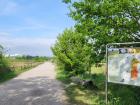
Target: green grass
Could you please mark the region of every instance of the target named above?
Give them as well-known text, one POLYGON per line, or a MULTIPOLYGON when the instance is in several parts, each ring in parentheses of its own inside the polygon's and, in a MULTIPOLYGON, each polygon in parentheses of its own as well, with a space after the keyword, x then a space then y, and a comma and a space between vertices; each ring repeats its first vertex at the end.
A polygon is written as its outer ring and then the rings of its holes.
POLYGON ((7 68, 4 69, 3 67, 3 71, 5 71, 7 72, 1 72, 0 75, 0 83, 2 83, 15 77, 24 72, 29 70, 34 67, 35 67, 43 62, 36 62, 29 60, 24 60, 20 59, 22 60, 14 59, 7 59, 8 63, 9 62, 8 66, 12 66, 8 69, 11 69, 7 71, 6 69, 7 68), (27 64, 30 62, 32 62, 32 65, 27 64), (13 67, 15 68, 12 68, 13 67))
POLYGON ((27 68, 17 69, 13 70, 15 71, 11 71, 4 73, 0 74, 0 83, 2 83, 15 77, 24 72, 29 70, 29 69, 33 67, 25 67, 27 68))
POLYGON ((0 74, 0 83, 2 83, 6 81, 15 77, 16 76, 17 76, 15 72, 6 72, 8 73, 4 73, 0 74))
MULTIPOLYGON (((57 73, 57 78, 64 83, 66 88, 65 88, 67 96, 69 97, 69 102, 73 105, 105 105, 105 75, 104 70, 105 72, 105 66, 100 67, 96 68, 94 65, 92 68, 92 74, 96 74, 92 79, 96 85, 97 85, 99 89, 98 90, 85 88, 81 86, 77 85, 68 85, 72 82, 70 80, 61 69, 63 68, 58 68, 57 73)), ((129 86, 117 84, 108 83, 108 105, 140 105, 140 89, 139 87, 129 86)))
MULTIPOLYGON (((102 69, 100 68, 96 68, 97 74, 98 74, 96 78, 94 78, 94 81, 96 81, 98 85, 96 85, 100 87, 99 88, 98 90, 90 89, 77 85, 70 85, 71 81, 70 80, 67 76, 63 71, 64 70, 60 70, 63 68, 58 68, 57 71, 57 79, 61 81, 65 84, 65 87, 66 93, 69 98, 68 102, 69 101, 72 105, 104 105, 105 98, 104 95, 105 97, 104 86, 104 78, 105 80, 102 69)), ((91 68, 94 69, 95 69, 95 67, 91 68)))

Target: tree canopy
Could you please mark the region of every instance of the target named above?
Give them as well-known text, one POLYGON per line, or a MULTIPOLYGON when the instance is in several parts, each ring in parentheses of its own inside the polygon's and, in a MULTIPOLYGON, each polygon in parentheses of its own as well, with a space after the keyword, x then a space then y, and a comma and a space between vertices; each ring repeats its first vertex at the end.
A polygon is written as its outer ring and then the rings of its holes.
POLYGON ((125 42, 140 41, 140 1, 138 0, 82 0, 78 1, 74 0, 64 0, 64 2, 69 4, 70 9, 70 13, 69 16, 73 18, 76 22, 76 23, 75 27, 77 31, 86 35, 91 39, 93 39, 94 43, 92 43, 93 49, 94 51, 93 56, 97 58, 101 58, 101 59, 97 59, 100 61, 103 58, 104 58, 105 50, 105 46, 107 43, 120 42, 125 42))
POLYGON ((64 65, 64 69, 70 73, 71 75, 80 74, 89 70, 89 66, 91 66, 90 60, 91 50, 90 46, 87 46, 85 45, 86 41, 82 34, 77 32, 73 29, 65 29, 63 33, 58 36, 56 44, 52 48, 52 50, 55 56, 59 61, 60 62, 64 65))
POLYGON ((0 45, 0 60, 2 58, 3 50, 4 49, 2 45, 0 45))
POLYGON ((71 71, 71 70, 75 72, 75 71, 79 73, 79 71, 83 72, 87 69, 85 68, 91 67, 91 64, 101 62, 105 57, 106 49, 106 45, 109 43, 120 42, 118 43, 125 42, 129 42, 140 41, 140 1, 138 0, 78 0, 80 1, 72 0, 64 0, 62 1, 69 5, 70 11, 69 15, 75 22, 75 24, 74 29, 67 29, 61 34, 60 34, 56 43, 53 48, 53 52, 56 57, 60 61, 65 65, 66 69, 71 71))

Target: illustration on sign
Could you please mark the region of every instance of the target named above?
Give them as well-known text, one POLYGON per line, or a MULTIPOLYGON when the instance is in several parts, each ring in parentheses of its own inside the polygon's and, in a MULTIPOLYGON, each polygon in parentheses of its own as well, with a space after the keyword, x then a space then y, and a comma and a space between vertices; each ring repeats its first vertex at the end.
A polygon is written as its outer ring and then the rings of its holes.
POLYGON ((108 48, 108 82, 118 83, 132 85, 140 86, 140 48, 108 48))

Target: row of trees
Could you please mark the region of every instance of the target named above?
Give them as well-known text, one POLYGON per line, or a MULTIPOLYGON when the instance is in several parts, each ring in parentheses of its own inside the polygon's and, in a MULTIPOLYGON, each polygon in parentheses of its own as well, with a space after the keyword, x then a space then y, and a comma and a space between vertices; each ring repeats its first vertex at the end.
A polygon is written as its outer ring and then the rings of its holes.
POLYGON ((27 55, 23 55, 21 56, 17 56, 14 58, 21 60, 33 60, 39 62, 50 60, 50 58, 45 56, 35 56, 27 55))
POLYGON ((50 57, 42 56, 36 56, 26 55, 20 56, 10 57, 12 56, 6 57, 4 54, 5 50, 4 50, 3 46, 0 45, 0 74, 6 73, 12 70, 10 70, 10 66, 9 62, 11 61, 8 61, 12 59, 10 58, 18 59, 20 61, 21 60, 25 60, 26 61, 31 60, 37 62, 42 62, 52 59, 50 57))
POLYGON ((74 74, 76 75, 80 73, 84 73, 91 70, 90 69, 91 65, 97 63, 101 62, 105 57, 105 49, 106 44, 116 42, 127 42, 140 41, 140 1, 138 0, 82 0, 78 1, 74 0, 63 0, 65 1, 62 1, 69 5, 70 11, 69 15, 75 22, 76 23, 73 29, 68 29, 64 30, 64 32, 58 36, 58 39, 56 43, 52 49, 54 54, 58 61, 62 63, 66 71, 69 71, 70 74, 74 74))

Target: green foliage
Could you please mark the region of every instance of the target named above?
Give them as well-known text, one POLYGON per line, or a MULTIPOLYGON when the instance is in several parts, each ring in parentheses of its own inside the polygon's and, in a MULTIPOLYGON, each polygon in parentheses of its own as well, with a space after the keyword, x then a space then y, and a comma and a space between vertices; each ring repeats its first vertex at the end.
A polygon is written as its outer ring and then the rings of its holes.
POLYGON ((84 72, 89 71, 90 71, 91 65, 91 64, 100 62, 105 58, 106 48, 106 44, 116 42, 117 42, 140 41, 140 36, 139 38, 140 30, 140 2, 137 0, 131 0, 133 1, 127 0, 95 0, 84 0, 78 1, 72 0, 64 0, 62 1, 70 5, 70 17, 71 17, 76 21, 75 30, 73 29, 66 29, 60 36, 59 34, 58 40, 54 47, 52 49, 55 56, 57 60, 62 63, 65 70, 66 72, 67 70, 70 75, 76 74, 74 75, 86 73, 84 72))
POLYGON ((91 51, 90 47, 86 45, 86 41, 84 37, 81 33, 79 33, 72 29, 66 29, 63 33, 58 36, 57 41, 53 48, 52 49, 53 52, 56 58, 63 66, 65 71, 69 73, 69 75, 75 75, 82 74, 88 71, 90 66, 91 66, 91 51))
MULTIPOLYGON (((99 83, 100 87, 98 88, 102 88, 99 91, 97 90, 84 88, 83 86, 74 84, 70 84, 71 82, 71 81, 67 76, 63 70, 63 67, 62 69, 60 65, 56 67, 59 67, 55 70, 57 70, 57 79, 58 79, 63 82, 66 86, 65 87, 66 95, 68 96, 68 100, 71 105, 76 105, 74 104, 79 105, 105 105, 104 102, 105 102, 104 98, 105 100, 104 96, 104 80, 99 79, 101 78, 105 78, 103 74, 101 75, 103 76, 99 76, 96 78, 95 79, 101 80, 96 84, 98 85, 99 83), (101 81, 103 84, 101 85, 100 86, 101 81)), ((95 69, 94 67, 94 71, 97 71, 99 70, 95 70, 95 69)), ((102 69, 101 70, 100 68, 101 72, 103 72, 102 69)))
POLYGON ((6 58, 2 57, 0 60, 0 74, 6 73, 10 71, 8 60, 6 58))
POLYGON ((63 0, 64 3, 70 3, 72 1, 70 0, 63 0))
POLYGON ((52 59, 50 57, 42 56, 34 56, 28 55, 25 55, 21 56, 16 56, 16 59, 23 60, 33 60, 37 62, 42 62, 52 59))
POLYGON ((140 94, 138 90, 140 89, 139 87, 127 86, 128 85, 115 84, 109 83, 108 86, 109 93, 108 96, 109 105, 138 105, 140 104, 139 99, 140 99, 139 96, 140 94))
POLYGON ((7 59, 3 56, 3 52, 4 48, 0 45, 0 74, 6 73, 10 71, 7 59))
POLYGON ((81 0, 79 1, 73 0, 73 2, 67 2, 70 6, 70 17, 72 17, 76 22, 76 23, 75 27, 77 31, 89 37, 89 39, 92 39, 94 43, 91 43, 94 52, 92 54, 93 58, 95 62, 100 62, 103 58, 104 60, 105 50, 105 46, 107 43, 120 42, 140 41, 140 27, 140 1, 138 0, 81 0))
MULTIPOLYGON (((122 42, 131 42, 140 41, 140 0, 77 0, 63 0, 63 2, 69 5, 70 11, 69 15, 75 22, 75 30, 66 30, 58 37, 58 41, 52 49, 55 56, 58 61, 64 68, 59 74, 59 79, 64 81, 68 77, 65 72, 71 75, 79 74, 83 74, 90 70, 91 64, 95 63, 99 63, 105 59, 106 47, 107 43, 122 42)), ((101 90, 92 93, 91 97, 94 97, 92 102, 84 103, 88 100, 89 92, 88 96, 84 89, 78 86, 69 86, 66 90, 69 96, 74 103, 81 105, 89 105, 87 104, 93 105, 97 104, 98 105, 105 105, 105 95, 104 90, 105 85, 104 83, 105 77, 103 73, 98 71, 94 77, 90 77, 85 75, 84 78, 91 78, 99 88, 101 90)), ((110 84, 108 89, 109 93, 108 95, 109 101, 109 105, 139 105, 139 97, 140 93, 138 92, 139 88, 138 87, 124 86, 120 85, 110 84)), ((97 69, 94 68, 95 73, 97 69)))
MULTIPOLYGON (((105 78, 104 71, 105 67, 103 66, 98 68, 94 66, 92 66, 92 74, 95 75, 97 75, 92 78, 94 82, 95 82, 99 89, 100 90, 95 90, 93 89, 91 90, 78 85, 70 85, 69 83, 71 82, 70 79, 68 79, 66 74, 63 72, 62 68, 58 68, 57 72, 57 78, 63 82, 66 86, 65 91, 66 89, 66 96, 67 94, 69 98, 69 102, 73 105, 73 104, 82 105, 105 105, 105 78)), ((124 85, 118 84, 108 83, 108 105, 139 105, 140 103, 140 93, 139 91, 140 87, 136 87, 124 85)))
POLYGON ((3 46, 0 45, 0 59, 2 59, 3 50, 3 46))
POLYGON ((40 64, 45 61, 52 59, 48 57, 33 56, 27 55, 28 56, 23 55, 25 56, 17 56, 13 58, 14 57, 5 57, 3 53, 4 53, 4 49, 0 44, 0 83, 15 77, 21 73, 40 64), (14 66, 14 64, 16 61, 17 63, 14 66), (24 65, 22 66, 20 68, 20 65, 24 65))
MULTIPOLYGON (((58 37, 58 41, 52 49, 55 56, 59 63, 64 67, 60 73, 59 71, 59 79, 64 81, 69 76, 65 75, 68 71, 68 74, 84 74, 91 69, 89 69, 93 63, 98 63, 104 60, 106 51, 106 45, 109 43, 120 42, 118 43, 125 42, 135 42, 135 41, 139 42, 140 40, 140 0, 77 0, 63 0, 63 2, 69 5, 70 11, 69 15, 75 22, 75 30, 66 30, 58 37)), ((81 105, 89 105, 87 104, 93 105, 97 104, 98 105, 105 105, 105 95, 104 90, 105 85, 104 83, 105 77, 102 70, 100 73, 95 66, 93 71, 97 74, 93 77, 86 76, 82 76, 87 79, 88 78, 92 79, 97 86, 98 86, 100 90, 92 93, 91 97, 94 97, 92 103, 91 100, 87 103, 86 103, 89 99, 85 98, 89 96, 85 91, 85 90, 78 86, 69 86, 66 90, 69 96, 74 103, 81 105)), ((109 100, 109 105, 139 105, 139 97, 140 93, 138 92, 139 88, 137 87, 126 86, 111 84, 109 84, 109 92, 108 96, 109 100)))
POLYGON ((6 78, 11 78, 14 74, 11 70, 9 66, 9 63, 7 58, 3 56, 3 54, 4 50, 3 52, 4 48, 0 45, 0 82, 4 82, 3 81, 8 79, 6 78))

